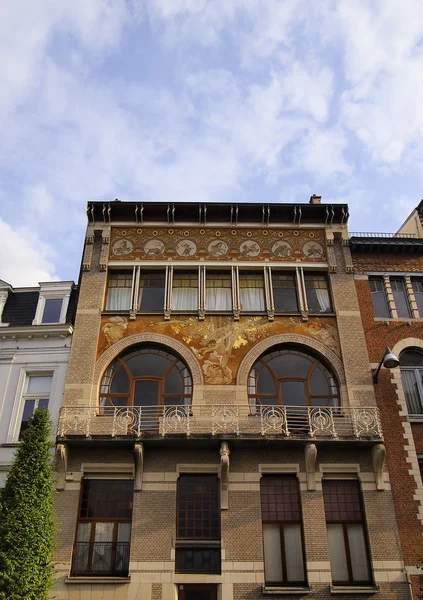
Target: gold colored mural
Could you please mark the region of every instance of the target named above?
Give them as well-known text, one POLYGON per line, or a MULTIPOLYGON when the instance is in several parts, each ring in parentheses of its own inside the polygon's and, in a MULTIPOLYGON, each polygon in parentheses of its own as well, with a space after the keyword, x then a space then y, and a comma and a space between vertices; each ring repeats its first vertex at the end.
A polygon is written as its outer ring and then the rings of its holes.
POLYGON ((141 333, 159 333, 176 339, 190 349, 197 358, 203 371, 205 384, 228 384, 235 383, 237 371, 240 363, 249 350, 259 341, 265 337, 287 333, 307 336, 316 339, 339 355, 339 338, 334 318, 315 318, 304 323, 300 317, 278 317, 271 323, 264 317, 242 317, 238 322, 229 316, 221 316, 207 317, 203 322, 194 317, 177 317, 165 322, 161 316, 139 317, 134 321, 130 321, 125 317, 118 316, 110 317, 103 316, 98 351, 98 357, 109 347, 125 337, 141 333))
POLYGON ((203 228, 124 228, 112 227, 109 259, 113 260, 203 260, 262 260, 292 262, 325 262, 326 258, 325 243, 325 234, 323 229, 292 229, 288 230, 264 229, 227 229, 215 230, 203 228))

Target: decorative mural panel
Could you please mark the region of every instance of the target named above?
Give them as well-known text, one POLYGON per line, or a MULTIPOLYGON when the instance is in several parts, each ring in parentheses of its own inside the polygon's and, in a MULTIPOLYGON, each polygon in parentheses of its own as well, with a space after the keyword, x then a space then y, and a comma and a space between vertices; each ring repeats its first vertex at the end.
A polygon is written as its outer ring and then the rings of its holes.
POLYGON ((164 321, 162 316, 138 317, 134 322, 123 316, 103 316, 97 358, 108 348, 121 339, 140 333, 159 333, 176 339, 190 349, 197 358, 202 368, 205 384, 235 384, 239 364, 250 349, 259 341, 265 337, 287 333, 301 335, 316 339, 340 356, 338 333, 335 318, 315 318, 303 323, 300 317, 276 317, 274 322, 270 322, 263 316, 242 317, 237 323, 230 316, 220 316, 206 317, 205 321, 199 322, 197 318, 188 316, 173 318, 169 321, 164 321))
POLYGON ((287 230, 263 229, 226 229, 218 230, 194 228, 181 229, 163 228, 122 228, 116 227, 112 229, 109 260, 178 260, 182 259, 195 260, 267 260, 271 261, 314 262, 326 262, 326 250, 325 233, 323 229, 293 229, 287 230))

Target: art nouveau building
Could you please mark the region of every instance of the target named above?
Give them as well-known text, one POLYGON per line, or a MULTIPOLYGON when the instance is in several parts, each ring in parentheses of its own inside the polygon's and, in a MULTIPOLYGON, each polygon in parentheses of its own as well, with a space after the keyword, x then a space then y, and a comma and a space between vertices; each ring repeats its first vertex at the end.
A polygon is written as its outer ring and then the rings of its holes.
POLYGON ((29 418, 36 408, 47 408, 56 428, 62 400, 72 337, 76 295, 76 288, 73 282, 56 282, 40 283, 38 287, 15 288, 0 279, 0 488, 3 484, 9 467, 12 461, 15 450, 27 426, 29 418))
POLYGON ((156 600, 257 599, 268 595, 287 598, 309 595, 316 598, 409 598, 409 586, 404 571, 389 475, 384 464, 384 436, 376 404, 348 242, 347 205, 325 205, 314 195, 307 205, 277 205, 89 203, 75 332, 57 435, 58 494, 56 508, 61 527, 57 545, 58 581, 53 593, 60 600, 77 597, 156 600))

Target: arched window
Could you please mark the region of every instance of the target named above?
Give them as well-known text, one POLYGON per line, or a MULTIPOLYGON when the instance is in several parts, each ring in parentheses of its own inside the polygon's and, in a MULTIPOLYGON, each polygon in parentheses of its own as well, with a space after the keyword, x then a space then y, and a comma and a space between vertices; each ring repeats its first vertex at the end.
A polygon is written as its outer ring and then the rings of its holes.
POLYGON ((406 400, 408 411, 410 415, 421 415, 423 412, 423 353, 416 349, 410 348, 400 353, 400 365, 402 382, 406 400))
POLYGON ((304 406, 337 406, 339 402, 339 394, 337 385, 334 377, 325 365, 316 357, 305 353, 295 347, 285 346, 269 352, 262 356, 254 365, 249 375, 248 390, 250 404, 252 408, 258 404, 267 405, 304 406))
POLYGON ((103 377, 100 392, 100 406, 104 408, 109 407, 135 406, 140 407, 163 405, 190 405, 192 396, 192 379, 189 370, 179 357, 165 349, 154 346, 140 346, 135 349, 131 348, 117 358, 107 370, 103 377))

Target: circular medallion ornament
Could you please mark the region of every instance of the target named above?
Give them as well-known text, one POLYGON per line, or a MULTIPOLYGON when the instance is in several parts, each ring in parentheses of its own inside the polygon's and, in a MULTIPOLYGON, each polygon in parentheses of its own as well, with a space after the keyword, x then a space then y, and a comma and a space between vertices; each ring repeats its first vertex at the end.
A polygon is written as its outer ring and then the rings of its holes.
POLYGON ((322 257, 324 253, 322 245, 320 243, 313 241, 309 241, 304 244, 303 248, 303 252, 306 257, 313 259, 321 258, 322 257))
POLYGON ((112 248, 112 251, 115 256, 123 256, 131 254, 133 250, 133 245, 130 241, 125 239, 122 239, 116 242, 115 242, 112 248))
POLYGON ((272 248, 272 252, 275 257, 282 258, 287 258, 291 257, 292 253, 292 249, 289 243, 288 243, 284 241, 278 241, 273 244, 272 248))
POLYGON ((165 248, 164 243, 160 240, 150 240, 145 244, 144 249, 144 253, 149 257, 154 257, 161 256, 164 252, 165 248))
POLYGON ((189 257, 195 255, 197 250, 196 244, 190 240, 182 240, 177 244, 176 249, 176 251, 179 256, 184 257, 189 257))
POLYGON ((247 258, 254 257, 258 256, 260 253, 260 247, 257 242, 248 240, 249 241, 244 241, 240 246, 240 255, 247 258))
POLYGON ((137 234, 140 235, 141 235, 143 230, 141 229, 137 229, 137 234))
POLYGON ((229 248, 226 242, 222 240, 216 240, 209 243, 208 248, 208 252, 211 256, 216 257, 220 257, 225 256, 228 252, 229 248))

